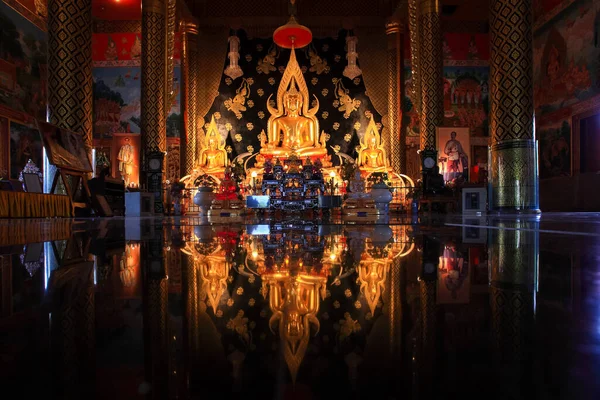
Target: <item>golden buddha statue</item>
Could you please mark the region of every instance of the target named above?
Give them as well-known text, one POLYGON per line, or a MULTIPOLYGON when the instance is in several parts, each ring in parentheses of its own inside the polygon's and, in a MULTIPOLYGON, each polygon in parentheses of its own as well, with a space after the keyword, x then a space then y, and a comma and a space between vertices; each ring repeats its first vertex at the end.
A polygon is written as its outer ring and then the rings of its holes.
POLYGON ((358 281, 360 285, 360 292, 364 295, 372 315, 375 315, 375 310, 383 292, 384 292, 390 265, 390 262, 387 258, 383 259, 375 259, 368 257, 360 262, 358 269, 358 281))
POLYGON ((207 295, 208 301, 214 312, 216 314, 219 303, 222 296, 225 292, 227 288, 227 279, 229 275, 230 265, 227 261, 223 251, 219 248, 210 255, 206 256, 202 256, 199 260, 199 269, 202 285, 202 289, 207 295))
POLYGON ((200 151, 199 156, 198 168, 208 175, 218 173, 222 174, 227 166, 228 162, 227 153, 225 149, 225 141, 221 136, 213 116, 209 125, 202 148, 200 151))
POLYGON ((261 141, 265 146, 261 148, 260 154, 268 156, 287 157, 293 154, 302 157, 310 156, 321 157, 327 160, 327 151, 324 141, 320 139, 325 136, 323 131, 319 136, 319 124, 316 114, 319 107, 318 101, 315 95, 316 105, 309 109, 310 98, 307 85, 295 55, 294 49, 292 49, 290 59, 287 65, 277 92, 277 109, 269 105, 270 96, 267 101, 267 107, 271 115, 268 121, 268 131, 261 141))
POLYGON ((358 164, 360 169, 369 173, 374 172, 385 172, 390 171, 386 152, 382 144, 381 137, 378 131, 377 127, 373 118, 371 118, 366 131, 360 143, 360 148, 358 156, 358 164))

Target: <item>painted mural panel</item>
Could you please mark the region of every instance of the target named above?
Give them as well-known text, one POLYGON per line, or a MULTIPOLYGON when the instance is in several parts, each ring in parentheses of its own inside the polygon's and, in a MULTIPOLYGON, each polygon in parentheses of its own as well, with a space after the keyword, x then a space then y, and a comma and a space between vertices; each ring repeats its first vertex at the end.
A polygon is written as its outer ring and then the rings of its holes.
POLYGON ((20 173, 30 159, 41 169, 43 169, 43 145, 40 133, 37 129, 11 121, 10 126, 10 179, 18 179, 20 173))
POLYGON ((570 176, 571 172, 571 126, 569 122, 565 120, 552 125, 541 128, 537 131, 539 139, 539 157, 540 179, 562 176, 570 176))
MULTIPOLYGON (((488 119, 489 109, 489 66, 444 66, 443 72, 444 76, 444 120, 443 125, 449 127, 469 127, 472 136, 487 137, 489 133, 489 123, 488 119)), ((405 76, 405 98, 403 104, 404 116, 404 123, 407 127, 407 136, 419 136, 419 115, 414 111, 414 100, 412 96, 412 73, 410 67, 406 67, 404 72, 405 76)))
POLYGON ((574 104, 592 97, 600 93, 600 51, 599 40, 600 31, 600 9, 594 5, 594 0, 579 0, 567 7, 557 15, 553 22, 546 25, 535 34, 534 41, 534 99, 537 115, 540 116, 574 104))
MULTIPOLYGON (((94 68, 93 72, 94 80, 94 137, 98 138, 105 137, 110 137, 115 133, 140 133, 141 99, 141 70, 140 66, 126 67, 119 66, 117 67, 106 67, 94 68)), ((180 92, 181 70, 179 65, 174 67, 174 86, 175 98, 167 119, 167 137, 179 137, 182 121, 180 108, 181 96, 180 92)))
POLYGON ((3 2, 0 3, 0 104, 29 117, 45 120, 46 116, 47 86, 47 70, 46 65, 47 43, 47 34, 3 2))

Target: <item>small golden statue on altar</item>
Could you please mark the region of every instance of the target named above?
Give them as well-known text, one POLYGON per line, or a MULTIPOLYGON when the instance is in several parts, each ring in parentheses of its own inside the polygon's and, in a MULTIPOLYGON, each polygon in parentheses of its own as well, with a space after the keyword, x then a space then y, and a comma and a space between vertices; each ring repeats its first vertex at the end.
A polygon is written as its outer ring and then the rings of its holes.
POLYGON ((271 115, 268 121, 267 134, 261 131, 261 146, 260 155, 268 157, 282 157, 286 158, 293 154, 299 157, 320 157, 325 163, 330 163, 325 144, 325 135, 323 131, 319 136, 319 124, 316 114, 319 108, 318 100, 315 95, 316 106, 309 108, 310 99, 307 85, 295 55, 295 51, 292 47, 290 59, 287 65, 277 92, 277 109, 269 105, 270 96, 267 102, 267 107, 271 115))
POLYGON ((217 174, 222 176, 223 173, 228 164, 228 160, 227 153, 225 149, 225 142, 219 131, 213 116, 209 125, 208 130, 205 136, 205 139, 199 154, 197 169, 201 170, 204 173, 210 175, 217 174))
POLYGON ((360 149, 358 153, 358 164, 361 170, 369 174, 373 172, 393 172, 388 162, 387 155, 382 143, 381 137, 378 131, 377 126, 373 118, 371 118, 366 131, 360 143, 360 149))

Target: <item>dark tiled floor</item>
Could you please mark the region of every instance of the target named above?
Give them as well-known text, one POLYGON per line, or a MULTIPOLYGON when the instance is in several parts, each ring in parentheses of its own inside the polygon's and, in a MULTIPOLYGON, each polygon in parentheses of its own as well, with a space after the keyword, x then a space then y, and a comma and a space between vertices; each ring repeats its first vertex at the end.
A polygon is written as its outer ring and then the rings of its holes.
POLYGON ((401 218, 375 224, 356 224, 334 218, 330 221, 286 221, 250 219, 229 224, 212 224, 195 218, 19 221, 0 220, 1 313, 0 318, 0 372, 3 394, 14 388, 19 398, 87 398, 110 399, 155 398, 262 398, 273 399, 376 398, 386 399, 459 398, 598 399, 600 390, 600 272, 599 265, 600 214, 547 214, 539 216, 401 218))

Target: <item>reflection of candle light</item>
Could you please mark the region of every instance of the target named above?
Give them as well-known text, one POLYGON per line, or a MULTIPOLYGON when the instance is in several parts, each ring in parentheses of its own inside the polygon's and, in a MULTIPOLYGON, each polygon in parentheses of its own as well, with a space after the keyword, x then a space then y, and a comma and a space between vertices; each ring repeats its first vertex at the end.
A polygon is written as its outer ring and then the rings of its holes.
POLYGON ((252 252, 252 256, 255 260, 258 256, 258 252, 257 251, 254 251, 252 252))
POLYGON ((330 257, 331 261, 334 261, 336 259, 336 255, 333 253, 329 255, 331 256, 330 257))

